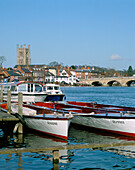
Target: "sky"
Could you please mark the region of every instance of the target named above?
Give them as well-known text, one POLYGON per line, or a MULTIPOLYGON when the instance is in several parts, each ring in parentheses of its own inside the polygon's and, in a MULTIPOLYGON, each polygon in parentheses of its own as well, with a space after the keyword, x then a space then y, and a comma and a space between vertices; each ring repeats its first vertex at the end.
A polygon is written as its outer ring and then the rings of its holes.
POLYGON ((118 69, 119 70, 127 70, 130 65, 135 69, 135 0, 0 0, 0 56, 5 56, 6 60, 3 64, 6 67, 14 67, 17 63, 16 54, 17 56, 17 43, 20 46, 26 44, 27 48, 30 43, 31 55, 31 64, 48 64, 51 62, 56 61, 65 65, 87 65, 118 69))

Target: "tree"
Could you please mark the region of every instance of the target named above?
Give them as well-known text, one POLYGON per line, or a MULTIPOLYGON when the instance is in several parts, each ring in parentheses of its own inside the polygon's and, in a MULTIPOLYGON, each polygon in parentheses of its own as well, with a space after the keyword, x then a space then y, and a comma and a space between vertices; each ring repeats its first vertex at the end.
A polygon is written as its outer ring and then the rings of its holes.
POLYGON ((71 67, 72 69, 76 69, 76 66, 72 65, 71 67))
POLYGON ((5 56, 0 56, 0 68, 2 68, 3 62, 6 61, 6 60, 5 56))
POLYGON ((52 62, 51 63, 50 61, 49 66, 59 66, 60 64, 58 62, 54 61, 52 62))
POLYGON ((133 75, 133 71, 132 66, 129 66, 127 73, 128 76, 132 76, 133 75))

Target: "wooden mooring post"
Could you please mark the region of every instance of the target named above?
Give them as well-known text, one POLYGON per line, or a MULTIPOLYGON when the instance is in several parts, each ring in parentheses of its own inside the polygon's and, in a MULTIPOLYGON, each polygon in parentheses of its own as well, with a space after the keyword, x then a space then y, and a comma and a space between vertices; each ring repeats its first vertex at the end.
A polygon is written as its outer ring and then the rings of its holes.
POLYGON ((10 114, 11 114, 11 91, 8 91, 7 94, 7 113, 10 114))
MULTIPOLYGON (((18 95, 18 113, 22 118, 22 106, 23 100, 23 96, 21 92, 19 92, 18 95)), ((19 122, 18 133, 21 133, 22 135, 23 131, 23 127, 22 123, 19 122)))
MULTIPOLYGON (((18 95, 18 113, 22 118, 22 110, 23 96, 21 92, 19 92, 18 95)), ((11 91, 8 91, 7 96, 7 113, 10 114, 11 114, 11 91)), ((21 122, 19 122, 18 125, 18 133, 23 134, 23 126, 21 122)))
POLYGON ((59 170, 59 150, 53 150, 53 169, 55 170, 59 170))
POLYGON ((3 102, 3 85, 1 85, 0 94, 1 92, 0 97, 0 101, 3 102))

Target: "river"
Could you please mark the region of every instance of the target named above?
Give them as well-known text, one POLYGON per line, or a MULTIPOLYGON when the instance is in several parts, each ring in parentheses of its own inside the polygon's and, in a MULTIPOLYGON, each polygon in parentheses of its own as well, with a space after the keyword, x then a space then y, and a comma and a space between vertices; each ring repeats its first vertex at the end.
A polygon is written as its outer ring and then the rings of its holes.
MULTIPOLYGON (((59 165, 59 169, 135 169, 135 146, 122 146, 120 147, 103 148, 91 149, 82 149, 62 150, 59 152, 60 156, 59 165)), ((69 145, 84 144, 88 143, 89 144, 116 143, 131 141, 134 143, 135 139, 119 136, 117 136, 101 132, 97 132, 90 130, 83 129, 75 126, 71 126, 69 130, 69 136, 67 142, 57 139, 46 136, 42 136, 41 134, 33 133, 30 131, 25 131, 23 139, 21 143, 17 141, 18 136, 15 135, 7 137, 0 136, 0 151, 4 151, 5 149, 20 148, 36 148, 69 145)), ((130 106, 134 107, 135 101, 135 87, 62 87, 62 91, 66 94, 66 100, 71 101, 84 101, 91 102, 96 101, 97 103, 108 104, 120 105, 125 106, 130 106)), ((53 168, 52 157, 52 151, 46 152, 35 152, 31 153, 29 152, 18 154, 14 153, 6 154, 0 154, 0 169, 51 169, 53 168)))

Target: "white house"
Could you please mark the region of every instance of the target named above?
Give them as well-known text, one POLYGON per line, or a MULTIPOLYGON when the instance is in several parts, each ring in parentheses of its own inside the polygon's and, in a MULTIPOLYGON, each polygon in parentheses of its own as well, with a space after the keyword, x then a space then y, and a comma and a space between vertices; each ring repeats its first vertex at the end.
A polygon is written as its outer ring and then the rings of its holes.
POLYGON ((65 69, 60 72, 60 76, 58 76, 55 78, 55 82, 63 83, 62 82, 64 83, 73 85, 74 84, 78 82, 76 81, 79 81, 77 77, 76 76, 76 72, 68 70, 69 69, 65 69))

